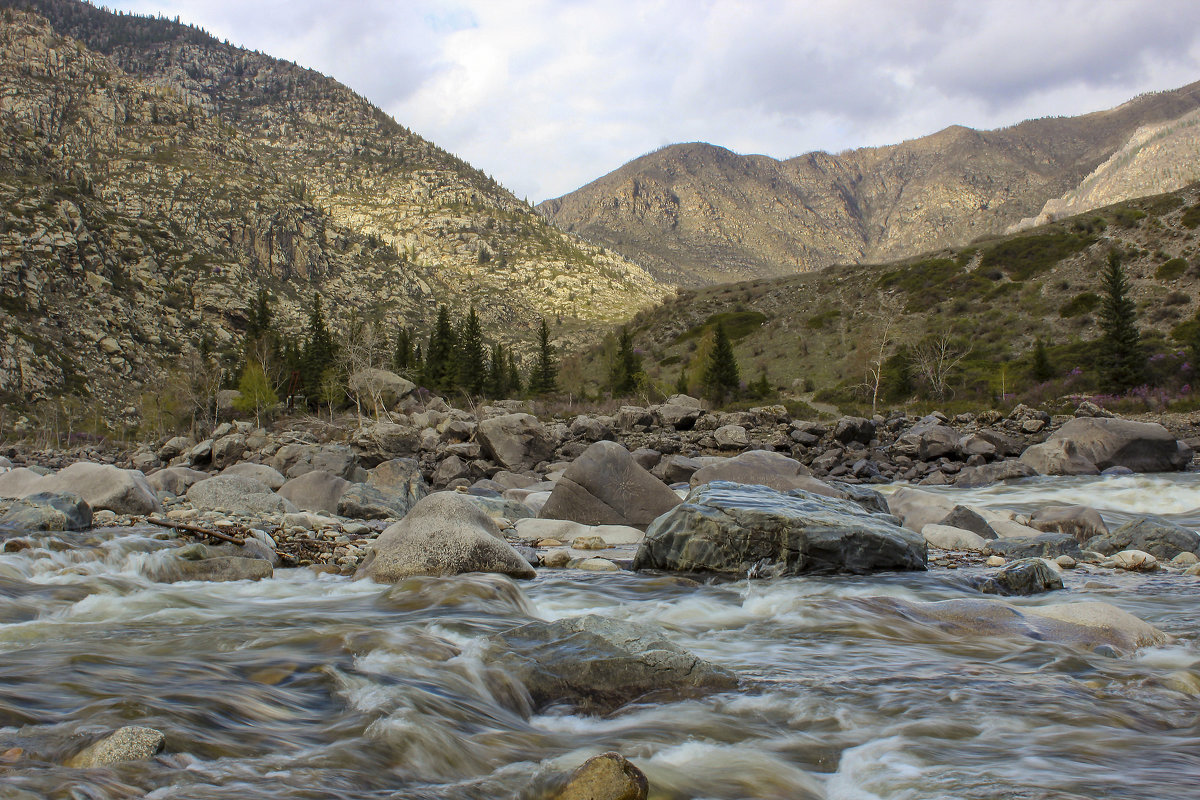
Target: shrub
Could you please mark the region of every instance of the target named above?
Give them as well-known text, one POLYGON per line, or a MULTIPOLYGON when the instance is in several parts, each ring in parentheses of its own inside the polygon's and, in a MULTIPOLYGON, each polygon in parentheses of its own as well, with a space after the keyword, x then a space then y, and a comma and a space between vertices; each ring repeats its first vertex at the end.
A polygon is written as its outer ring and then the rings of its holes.
POLYGON ((1125 228, 1129 228, 1133 227, 1141 220, 1147 216, 1146 212, 1140 209, 1126 206, 1118 206, 1110 211, 1114 223, 1120 227, 1125 228))
POLYGON ((1167 281, 1174 280, 1181 276, 1187 269, 1187 263, 1185 259, 1176 257, 1170 259, 1159 265, 1155 273, 1156 279, 1167 281))
POLYGON ((1188 229, 1193 229, 1200 226, 1200 203, 1191 207, 1184 212, 1181 218, 1181 224, 1188 229))
POLYGON ((1077 317, 1088 313, 1094 310, 1100 304, 1100 297, 1096 293, 1090 292, 1085 292, 1077 295, 1062 305, 1059 310, 1060 317, 1065 318, 1077 317))
POLYGON ((1061 260, 1085 249, 1096 241, 1095 236, 1087 233, 1070 233, 1063 230, 1049 233, 1015 238, 997 243, 984 251, 980 265, 981 272, 986 275, 986 270, 993 268, 1003 269, 1015 282, 1025 280, 1048 270, 1061 260))

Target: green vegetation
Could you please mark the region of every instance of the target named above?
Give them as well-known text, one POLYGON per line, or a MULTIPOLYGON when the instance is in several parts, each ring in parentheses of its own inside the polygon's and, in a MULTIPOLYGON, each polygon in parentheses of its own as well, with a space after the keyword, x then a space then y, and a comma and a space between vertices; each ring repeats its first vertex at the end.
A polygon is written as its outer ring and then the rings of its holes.
POLYGON ((762 326, 768 319, 765 314, 755 311, 733 311, 714 314, 705 320, 703 324, 693 327, 676 338, 675 343, 679 344, 692 340, 700 339, 718 327, 722 327, 730 341, 737 341, 746 337, 762 326))
POLYGON ((1183 226, 1189 229, 1194 229, 1200 226, 1200 202, 1186 210, 1183 214, 1180 221, 1183 226))
POLYGON ((1147 216, 1146 212, 1141 209, 1127 206, 1117 206, 1110 211, 1114 224, 1123 228, 1131 228, 1147 216))
POLYGON ((1177 279, 1186 271, 1188 265, 1185 259, 1176 257, 1168 260, 1161 264, 1155 271, 1155 277, 1164 281, 1171 281, 1177 279))
POLYGON ((740 388, 740 378, 739 369, 730 339, 726 332, 723 324, 717 323, 714 333, 712 351, 703 375, 703 386, 707 397, 716 405, 722 405, 736 396, 740 388))
POLYGON ((545 395, 557 391, 557 364, 555 356, 555 348, 550 342, 549 330, 545 319, 543 318, 539 327, 536 361, 529 382, 530 393, 536 395, 545 395))
POLYGON ((1013 281, 1023 281, 1047 271, 1060 261, 1087 248, 1097 240, 1094 235, 1083 233, 1073 233, 1060 230, 1048 233, 1014 238, 1000 242, 984 249, 980 264, 981 269, 995 267, 1003 270, 1013 281))
POLYGON ((1092 312, 1100 303, 1101 297, 1093 292, 1083 292, 1075 296, 1060 307, 1059 312, 1060 317, 1065 318, 1077 317, 1092 312))
POLYGON ((1109 252, 1107 268, 1102 279, 1104 295, 1100 313, 1103 334, 1100 343, 1101 362, 1108 386, 1114 391, 1122 392, 1141 384, 1145 376, 1145 362, 1139 333, 1136 323, 1136 309, 1133 301, 1129 296, 1129 285, 1118 254, 1115 250, 1109 252))
POLYGON ((805 323, 805 327, 811 330, 819 330, 823 329, 834 320, 841 316, 841 310, 836 308, 831 308, 809 317, 805 323))
POLYGON ((640 388, 645 383, 646 379, 641 356, 637 353, 634 347, 632 334, 627 325, 620 329, 616 353, 610 373, 610 386, 613 396, 630 396, 640 388))

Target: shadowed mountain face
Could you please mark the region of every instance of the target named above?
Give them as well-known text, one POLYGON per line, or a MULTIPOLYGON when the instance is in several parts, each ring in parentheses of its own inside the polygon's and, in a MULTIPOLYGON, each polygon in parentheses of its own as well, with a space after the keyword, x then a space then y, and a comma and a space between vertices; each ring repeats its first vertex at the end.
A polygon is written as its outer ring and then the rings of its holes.
POLYGON ((220 42, 198 29, 163 19, 113 14, 73 0, 0 1, 0 297, 0 396, 26 401, 64 393, 119 396, 179 365, 203 341, 235 348, 258 289, 266 288, 277 298, 276 317, 284 330, 299 331, 304 305, 319 290, 335 327, 352 315, 383 320, 389 333, 404 325, 426 330, 438 302, 461 311, 475 303, 487 330, 508 342, 531 341, 543 315, 559 344, 580 339, 661 298, 668 290, 622 257, 564 234, 489 177, 398 124, 350 89, 314 71, 220 42))
MULTIPOLYGON (((1171 122, 1200 107, 1199 82, 1175 91, 1142 96, 1114 109, 1078 117, 1031 120, 1009 128, 981 132, 957 126, 893 146, 854 150, 836 155, 817 152, 782 161, 759 155, 744 156, 704 143, 673 145, 642 157, 568 195, 541 204, 538 208, 563 229, 610 247, 644 265, 660 278, 691 286, 750 278, 792 274, 838 263, 886 261, 945 246, 965 244, 976 237, 1000 233, 1023 218, 1036 216, 1048 200, 1066 195, 1127 143, 1140 127, 1171 122)), ((1138 196, 1179 187, 1165 184, 1139 188, 1138 196)), ((1106 194, 1103 202, 1125 199, 1106 194)))

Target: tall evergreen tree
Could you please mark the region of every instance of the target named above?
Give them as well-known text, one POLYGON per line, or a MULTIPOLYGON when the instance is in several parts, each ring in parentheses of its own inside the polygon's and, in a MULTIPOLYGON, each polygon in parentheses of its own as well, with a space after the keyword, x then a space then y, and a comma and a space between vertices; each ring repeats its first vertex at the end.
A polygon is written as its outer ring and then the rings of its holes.
POLYGON ((511 396, 520 396, 524 390, 523 382, 519 366, 515 355, 511 349, 507 353, 508 366, 506 379, 508 386, 508 394, 511 396))
POLYGON ((442 304, 438 310, 438 314, 434 329, 431 333, 425 355, 424 378, 429 387, 437 391, 445 393, 453 391, 457 374, 455 359, 456 344, 454 331, 451 323, 448 308, 442 304))
POLYGON ((717 405, 722 405, 737 394, 740 387, 740 374, 731 342, 722 324, 718 323, 714 333, 713 347, 710 360, 704 372, 703 385, 710 400, 717 405))
POLYGON ((1145 366, 1136 319, 1136 306, 1128 295, 1129 285, 1117 251, 1109 251, 1108 264, 1102 278, 1103 297, 1099 315, 1102 334, 1100 342, 1100 361, 1108 391, 1123 392, 1141 384, 1145 377, 1145 366))
POLYGON ((1055 374, 1053 366, 1050 361, 1044 341, 1039 337, 1036 341, 1033 355, 1032 368, 1033 379, 1039 382, 1044 382, 1050 380, 1055 374))
POLYGON ((247 341, 258 340, 273 330, 269 295, 266 289, 259 289, 254 303, 249 310, 246 334, 247 341))
POLYGON ((302 365, 302 381, 305 395, 310 398, 317 398, 321 396, 322 383, 328 381, 328 374, 335 366, 336 346, 325 319, 320 293, 314 295, 309 311, 308 325, 304 350, 301 361, 302 365))
POLYGON ((487 395, 493 399, 503 399, 507 397, 508 370, 503 346, 497 342, 492 347, 489 360, 488 378, 485 390, 487 395))
POLYGON ((461 390, 471 395, 482 395, 487 379, 487 354, 477 313, 472 304, 458 337, 456 353, 457 383, 461 390))
POLYGON ((407 327, 399 330, 393 357, 393 367, 396 372, 403 375, 408 374, 413 365, 413 351, 414 341, 410 331, 407 327))
POLYGON ((548 327, 544 317, 539 328, 537 359, 530 377, 529 388, 531 393, 535 395, 543 395, 551 393, 557 390, 557 364, 554 356, 555 348, 550 342, 548 327))
POLYGON ((617 348, 610 374, 610 384, 614 396, 628 396, 637 391, 640 381, 644 379, 644 374, 641 356, 634 350, 632 333, 626 327, 622 327, 618 339, 617 348))

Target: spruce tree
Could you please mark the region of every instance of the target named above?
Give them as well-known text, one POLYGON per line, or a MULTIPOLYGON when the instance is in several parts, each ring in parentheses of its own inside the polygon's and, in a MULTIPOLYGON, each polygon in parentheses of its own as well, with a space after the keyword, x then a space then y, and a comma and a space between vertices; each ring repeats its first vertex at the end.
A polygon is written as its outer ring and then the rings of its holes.
POLYGON ((1033 379, 1039 382, 1044 382, 1050 380, 1055 374, 1054 368, 1049 359, 1044 341, 1039 337, 1036 341, 1033 355, 1032 370, 1033 379))
POLYGON ((429 387, 445 394, 454 390, 457 373, 455 358, 456 343, 454 331, 451 323, 448 308, 444 305, 440 305, 434 329, 431 333, 425 356, 424 378, 429 387))
POLYGON ((611 369, 610 380, 613 396, 628 396, 637 391, 640 381, 644 380, 644 374, 641 357, 633 347, 632 334, 626 327, 622 327, 618 339, 616 354, 611 369))
POLYGON ((1120 262, 1120 257, 1115 250, 1109 252, 1108 265, 1101 280, 1104 293, 1099 314, 1102 334, 1100 342, 1100 361, 1107 389, 1119 394, 1144 382, 1145 366, 1141 349, 1140 336, 1136 323, 1136 308, 1132 299, 1128 296, 1129 284, 1120 262))
POLYGON ((306 396, 310 398, 320 398, 322 383, 326 381, 329 371, 334 368, 336 356, 336 346, 325 320, 321 298, 318 292, 314 297, 310 307, 307 334, 302 360, 302 382, 306 396))
POLYGON ((524 388, 520 370, 515 355, 510 348, 507 355, 508 365, 506 379, 507 387, 509 396, 519 396, 523 393, 524 388))
POLYGON ((413 365, 413 341, 409 328, 402 328, 398 333, 393 359, 393 368, 399 374, 403 375, 408 374, 413 365))
POLYGON ((557 367, 554 356, 555 349, 550 342, 548 327, 544 317, 539 328, 537 360, 530 378, 529 390, 533 395, 543 395, 551 393, 557 390, 557 367))
POLYGON ((714 332, 713 347, 709 362, 704 372, 703 383, 707 395, 714 404, 721 405, 737 395, 740 383, 739 370, 730 340, 722 324, 718 323, 714 332))
POLYGON ((457 382, 460 389, 471 395, 482 395, 487 379, 487 354, 477 313, 472 304, 458 337, 456 357, 457 373, 457 382))
POLYGON ((503 346, 499 343, 495 343, 491 349, 486 388, 486 394, 493 399, 504 399, 507 395, 507 367, 503 346))

